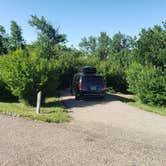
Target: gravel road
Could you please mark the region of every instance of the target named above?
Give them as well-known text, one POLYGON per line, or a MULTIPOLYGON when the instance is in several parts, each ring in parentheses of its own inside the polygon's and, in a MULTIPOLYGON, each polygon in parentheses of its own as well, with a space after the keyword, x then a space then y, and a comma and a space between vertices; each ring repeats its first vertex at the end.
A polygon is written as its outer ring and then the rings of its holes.
POLYGON ((67 92, 63 92, 61 99, 68 108, 69 112, 73 118, 73 119, 70 123, 58 124, 39 122, 17 117, 12 117, 0 114, 0 166, 109 166, 113 165, 118 166, 162 166, 166 166, 166 117, 161 116, 156 114, 143 111, 121 102, 114 96, 108 96, 106 100, 100 101, 76 101, 67 92))

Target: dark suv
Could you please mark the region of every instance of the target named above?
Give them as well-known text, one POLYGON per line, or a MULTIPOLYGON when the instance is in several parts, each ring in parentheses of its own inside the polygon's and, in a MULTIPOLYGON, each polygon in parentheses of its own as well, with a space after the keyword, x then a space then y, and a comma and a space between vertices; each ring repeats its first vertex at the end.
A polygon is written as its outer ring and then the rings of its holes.
POLYGON ((88 66, 84 66, 86 67, 83 67, 82 72, 75 75, 73 79, 71 90, 74 95, 75 95, 75 99, 78 100, 82 97, 99 97, 103 98, 105 97, 106 85, 105 86, 104 81, 102 75, 98 74, 96 74, 96 69, 92 67, 88 66))

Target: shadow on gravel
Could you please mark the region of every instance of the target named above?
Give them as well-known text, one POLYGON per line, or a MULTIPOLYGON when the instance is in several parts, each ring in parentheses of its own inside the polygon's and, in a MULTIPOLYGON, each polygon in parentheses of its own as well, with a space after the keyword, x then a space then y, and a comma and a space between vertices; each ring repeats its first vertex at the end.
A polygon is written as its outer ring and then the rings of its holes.
POLYGON ((135 100, 131 98, 124 97, 114 94, 108 94, 108 96, 111 96, 109 97, 114 98, 114 101, 121 101, 126 103, 129 102, 134 102, 135 100))
POLYGON ((96 98, 84 98, 80 100, 75 100, 74 97, 69 98, 65 99, 61 99, 61 101, 64 105, 64 106, 68 108, 81 107, 86 107, 96 105, 98 105, 114 101, 130 102, 132 102, 135 100, 131 99, 127 99, 129 98, 119 96, 114 94, 107 94, 105 98, 104 99, 96 98))

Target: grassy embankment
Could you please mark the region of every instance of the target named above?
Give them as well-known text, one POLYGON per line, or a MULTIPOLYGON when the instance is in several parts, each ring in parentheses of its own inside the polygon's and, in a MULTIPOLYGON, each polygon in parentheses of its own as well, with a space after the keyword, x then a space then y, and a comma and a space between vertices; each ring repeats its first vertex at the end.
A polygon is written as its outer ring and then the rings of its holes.
POLYGON ((6 114, 13 116, 30 118, 30 119, 43 121, 48 122, 54 122, 59 123, 69 121, 71 118, 67 112, 65 108, 62 103, 58 100, 58 98, 53 97, 51 98, 47 98, 46 101, 45 105, 41 107, 41 112, 40 114, 36 114, 35 111, 35 107, 25 105, 25 104, 17 102, 0 102, 0 112, 6 114))
POLYGON ((125 94, 118 92, 112 91, 112 90, 107 93, 110 94, 119 100, 126 103, 130 105, 141 109, 149 112, 153 112, 158 114, 166 116, 166 107, 158 106, 151 105, 145 104, 138 99, 138 98, 133 95, 129 94, 125 94))
POLYGON ((116 93, 117 98, 122 101, 128 103, 130 105, 137 107, 141 109, 149 112, 153 112, 158 114, 166 116, 166 107, 151 105, 145 104, 138 99, 139 98, 134 97, 134 95, 128 95, 130 94, 125 95, 120 93, 116 93))
POLYGON ((150 112, 158 113, 158 114, 166 116, 166 107, 157 106, 149 105, 145 104, 138 100, 133 101, 131 103, 131 101, 127 103, 130 105, 135 106, 143 110, 150 112))

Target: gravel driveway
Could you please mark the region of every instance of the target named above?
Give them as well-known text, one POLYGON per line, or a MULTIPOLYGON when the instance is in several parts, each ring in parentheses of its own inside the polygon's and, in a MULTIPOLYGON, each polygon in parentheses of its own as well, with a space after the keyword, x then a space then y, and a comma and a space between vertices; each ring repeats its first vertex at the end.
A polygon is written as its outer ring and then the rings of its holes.
POLYGON ((143 111, 128 105, 117 100, 116 96, 108 96, 106 100, 102 101, 76 101, 67 92, 63 92, 61 99, 69 108, 69 112, 73 117, 73 121, 69 123, 59 124, 52 124, 28 120, 27 119, 12 117, 0 114, 0 166, 56 166, 109 166, 113 165, 122 166, 124 165, 129 166, 145 165, 149 166, 166 165, 166 118, 156 114, 143 111))

